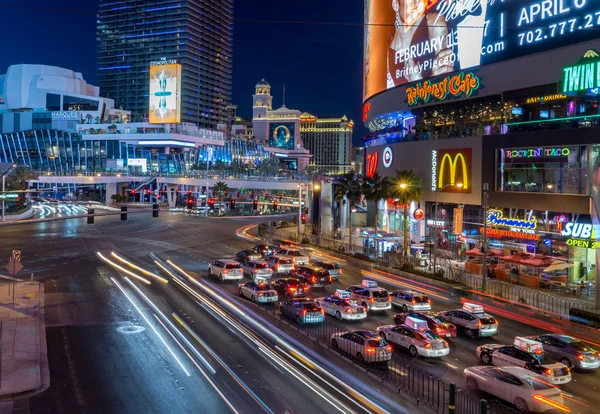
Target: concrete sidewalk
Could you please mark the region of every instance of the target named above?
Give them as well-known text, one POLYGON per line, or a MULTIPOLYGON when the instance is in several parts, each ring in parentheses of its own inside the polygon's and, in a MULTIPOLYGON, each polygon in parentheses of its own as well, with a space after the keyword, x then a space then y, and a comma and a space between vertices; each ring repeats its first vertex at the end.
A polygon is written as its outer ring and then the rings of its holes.
POLYGON ((0 286, 0 319, 2 323, 1 340, 0 401, 4 401, 31 396, 48 388, 49 383, 44 306, 44 290, 43 285, 37 282, 17 282, 14 294, 14 306, 13 303, 12 284, 3 280, 0 286))

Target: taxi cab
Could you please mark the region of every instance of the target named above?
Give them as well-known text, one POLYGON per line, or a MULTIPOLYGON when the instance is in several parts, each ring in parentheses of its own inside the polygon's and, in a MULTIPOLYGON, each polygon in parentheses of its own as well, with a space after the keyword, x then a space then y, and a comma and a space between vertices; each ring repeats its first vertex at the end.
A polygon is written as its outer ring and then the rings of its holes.
POLYGON ((477 347, 476 354, 485 365, 506 366, 515 366, 522 367, 544 377, 546 381, 555 385, 561 384, 565 384, 571 381, 571 376, 570 369, 565 365, 552 359, 544 352, 542 343, 533 340, 529 338, 520 337, 516 337, 513 345, 488 344, 477 347))
POLYGON ((343 290, 337 289, 334 295, 315 299, 315 303, 321 307, 326 313, 336 317, 339 320, 355 320, 364 319, 368 316, 366 310, 355 302, 351 300, 351 294, 348 292, 343 290))
POLYGON ((484 308, 479 305, 468 303, 464 303, 462 309, 452 310, 440 312, 440 315, 463 331, 470 340, 478 337, 490 337, 498 334, 498 322, 490 315, 485 313, 484 308))
POLYGON ((398 290, 391 293, 390 295, 392 299, 392 304, 396 306, 401 307, 404 312, 415 311, 413 312, 424 311, 431 311, 431 303, 430 299, 426 296, 417 292, 409 290, 398 290))
POLYGON ((388 341, 408 350, 413 357, 421 356, 426 357, 441 357, 449 354, 449 348, 448 343, 429 328, 426 320, 409 316, 405 318, 405 323, 401 325, 387 325, 378 327, 377 331, 380 336, 388 341))
POLYGON ((346 291, 350 292, 353 300, 364 307, 367 311, 372 310, 372 311, 387 310, 391 309, 391 298, 386 289, 378 287, 377 282, 363 279, 361 285, 356 285, 348 287, 346 291))

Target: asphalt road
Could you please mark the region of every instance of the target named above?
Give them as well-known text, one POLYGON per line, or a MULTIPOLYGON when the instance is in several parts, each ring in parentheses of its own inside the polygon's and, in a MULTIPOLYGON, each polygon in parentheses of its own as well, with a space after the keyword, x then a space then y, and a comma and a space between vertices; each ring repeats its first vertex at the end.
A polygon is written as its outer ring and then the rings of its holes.
MULTIPOLYGON (((249 221, 241 219, 206 219, 178 213, 162 213, 158 220, 147 214, 130 215, 130 221, 120 221, 118 217, 96 218, 96 225, 88 225, 81 219, 0 228, 0 256, 9 257, 11 249, 21 249, 24 268, 20 275, 28 278, 30 274, 45 283, 46 295, 47 335, 51 376, 50 390, 30 399, 30 413, 88 412, 151 413, 178 412, 249 412, 302 413, 348 412, 367 412, 363 400, 350 395, 340 386, 332 385, 332 380, 316 372, 306 360, 282 348, 280 340, 248 323, 240 323, 233 310, 198 289, 183 278, 178 278, 179 284, 152 261, 150 253, 175 262, 194 274, 204 275, 209 261, 217 257, 229 256, 248 244, 235 236, 235 230, 249 221), (149 287, 101 260, 97 252, 109 257, 113 251, 150 271, 170 279, 168 286, 153 280, 149 287), (332 402, 339 401, 338 410, 333 408, 332 402)), ((402 408, 381 393, 374 393, 367 398, 389 412, 401 412, 402 408)), ((71 213, 44 211, 45 216, 71 213)))

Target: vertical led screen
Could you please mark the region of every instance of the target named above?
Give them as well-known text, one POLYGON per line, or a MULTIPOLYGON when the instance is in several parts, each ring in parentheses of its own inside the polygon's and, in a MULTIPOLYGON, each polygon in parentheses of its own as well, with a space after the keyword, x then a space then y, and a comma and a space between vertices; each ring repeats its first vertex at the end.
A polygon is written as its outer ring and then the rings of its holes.
POLYGON ((269 126, 269 146, 273 148, 290 149, 294 149, 294 141, 295 123, 271 123, 269 126))
POLYGON ((149 93, 149 123, 180 123, 181 98, 181 64, 167 64, 167 65, 150 66, 149 93))
POLYGON ((387 89, 436 76, 544 51, 600 37, 600 1, 596 0, 365 0, 364 75, 364 100, 387 89))

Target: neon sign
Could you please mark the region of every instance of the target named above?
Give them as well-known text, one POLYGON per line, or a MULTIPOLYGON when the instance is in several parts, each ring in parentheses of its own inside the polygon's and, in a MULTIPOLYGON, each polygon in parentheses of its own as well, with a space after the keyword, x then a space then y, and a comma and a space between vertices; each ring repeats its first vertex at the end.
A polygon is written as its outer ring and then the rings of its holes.
POLYGON ((480 78, 471 72, 467 73, 463 72, 456 75, 449 76, 438 82, 425 81, 417 83, 414 87, 409 87, 406 89, 407 103, 411 106, 417 105, 421 102, 426 103, 430 101, 432 97, 439 101, 443 101, 449 97, 457 98, 463 95, 468 98, 475 92, 480 89, 481 85, 480 78))
POLYGON ((503 212, 499 210, 488 210, 486 217, 488 223, 492 225, 512 228, 534 230, 537 228, 537 222, 536 218, 523 219, 519 219, 507 218, 503 217, 503 212))
POLYGON ((564 230, 561 231, 561 234, 566 237, 580 238, 585 239, 589 239, 593 238, 593 228, 592 224, 588 224, 568 222, 564 226, 564 230))
POLYGON ((563 68, 563 93, 571 93, 600 88, 600 55, 594 50, 588 50, 578 64, 573 66, 563 68))
POLYGON ((568 148, 549 148, 537 147, 539 148, 534 148, 514 150, 509 149, 503 150, 507 158, 533 158, 540 157, 544 156, 549 157, 568 156, 572 151, 568 148))
POLYGON ((437 152, 436 150, 432 150, 432 175, 431 190, 435 192, 436 191, 437 173, 437 152))
POLYGON ((506 230, 492 229, 488 228, 486 233, 488 237, 500 238, 503 237, 516 238, 536 241, 540 240, 540 235, 531 233, 524 233, 513 231, 506 230))
POLYGON ((367 154, 367 156, 366 177, 373 177, 377 171, 378 161, 378 152, 374 152, 373 154, 367 154))
POLYGON ((526 104, 529 104, 541 102, 546 102, 565 99, 567 98, 567 95, 559 94, 553 94, 549 95, 532 97, 526 99, 526 104))
POLYGON ((371 102, 367 103, 363 106, 362 117, 363 122, 364 122, 368 119, 369 115, 369 112, 371 108, 371 102))
POLYGON ((470 193, 471 179, 471 168, 472 148, 461 148, 459 149, 439 150, 435 157, 440 159, 436 159, 437 169, 436 173, 437 181, 434 185, 436 187, 433 191, 470 193))
POLYGON ((392 164, 393 160, 393 153, 391 148, 390 147, 386 147, 383 152, 383 164, 385 168, 389 168, 392 164))
POLYGON ((573 239, 568 239, 565 243, 569 246, 580 247, 585 248, 596 249, 600 248, 600 242, 596 241, 588 240, 573 239))

